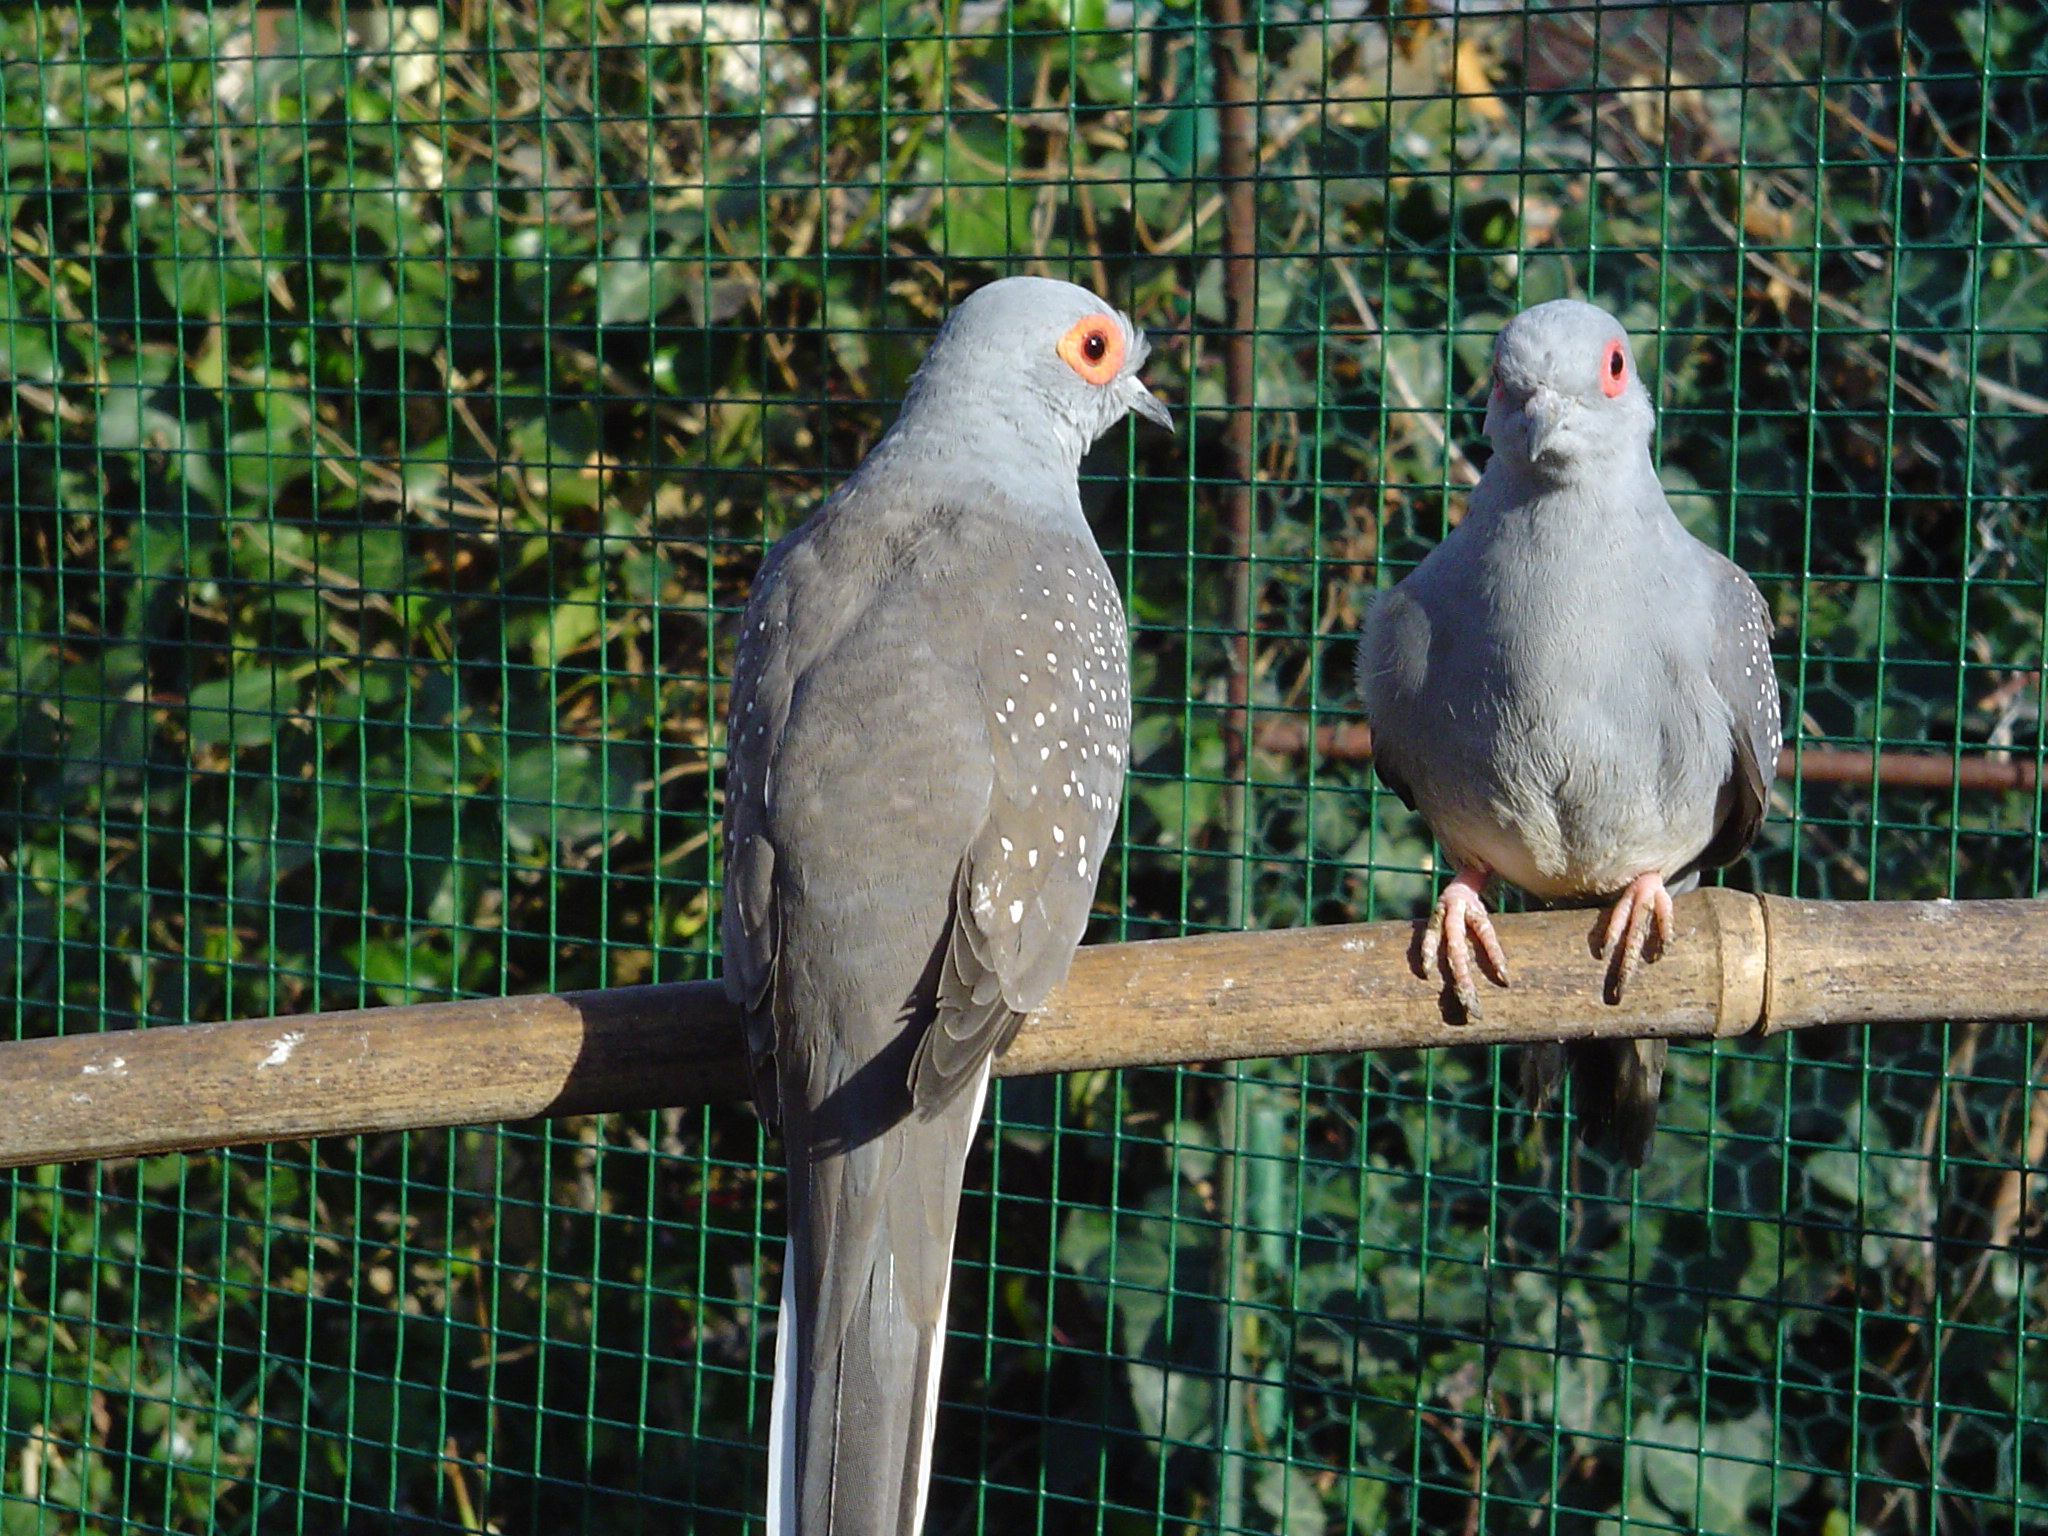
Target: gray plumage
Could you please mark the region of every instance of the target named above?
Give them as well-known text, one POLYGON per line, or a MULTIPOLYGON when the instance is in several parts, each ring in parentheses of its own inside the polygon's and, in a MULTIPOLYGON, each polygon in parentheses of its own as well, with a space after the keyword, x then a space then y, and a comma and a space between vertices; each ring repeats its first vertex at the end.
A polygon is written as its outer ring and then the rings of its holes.
MULTIPOLYGON (((1477 1013, 1469 950, 1474 939, 1498 983, 1507 977, 1479 892, 1495 873, 1548 903, 1616 905, 1606 932, 1609 1000, 1618 999, 1639 961, 1669 940, 1669 895, 1695 886, 1701 869, 1730 864, 1751 844, 1763 815, 1781 736, 1768 607, 1740 568, 1687 533, 1668 505, 1649 454, 1653 412, 1626 335, 1614 318, 1590 304, 1561 299, 1523 311, 1500 332, 1485 428, 1495 450, 1460 524, 1413 572, 1368 608, 1357 659, 1378 776, 1426 820, 1460 872, 1430 917, 1425 962, 1441 948, 1460 1003, 1477 1013)), ((1665 1054, 1663 1041, 1583 1042, 1569 1049, 1585 1129, 1639 1165, 1652 1138, 1665 1054)), ((1524 1089, 1539 1103, 1552 1090, 1567 1053, 1542 1046, 1524 1056, 1524 1089)))
POLYGON ((894 423, 852 476, 765 559, 742 619, 730 705, 726 791, 725 988, 744 1011, 758 1106, 782 1125, 789 1171, 788 1233, 772 1424, 769 1530, 787 1536, 910 1536, 922 1522, 953 1237, 965 1155, 978 1121, 993 1056, 1068 971, 1117 817, 1129 729, 1126 624, 1117 591, 1081 511, 1077 474, 1084 450, 1130 410, 1171 423, 1135 375, 1150 349, 1130 322, 1084 288, 1015 277, 970 294, 941 327, 894 423))

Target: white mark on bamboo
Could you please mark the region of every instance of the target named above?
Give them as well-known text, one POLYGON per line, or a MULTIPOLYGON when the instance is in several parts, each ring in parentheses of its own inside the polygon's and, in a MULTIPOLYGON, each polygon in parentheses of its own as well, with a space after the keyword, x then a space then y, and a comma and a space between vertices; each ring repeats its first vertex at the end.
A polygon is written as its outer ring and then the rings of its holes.
POLYGON ((271 1045, 268 1054, 257 1064, 259 1069, 286 1064, 305 1037, 302 1031, 289 1031, 276 1039, 271 1045))

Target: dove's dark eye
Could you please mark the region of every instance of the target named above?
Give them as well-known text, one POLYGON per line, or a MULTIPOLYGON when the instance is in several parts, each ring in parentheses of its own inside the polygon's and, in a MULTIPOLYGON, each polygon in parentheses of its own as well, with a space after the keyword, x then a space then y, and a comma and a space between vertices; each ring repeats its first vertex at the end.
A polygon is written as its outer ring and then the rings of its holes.
POLYGON ((1604 394, 1613 398, 1621 393, 1626 383, 1628 366, 1625 349, 1619 337, 1608 341, 1603 359, 1603 369, 1601 387, 1604 394))
POLYGON ((1113 322, 1106 316, 1097 315, 1083 320, 1072 327, 1058 343, 1058 353, 1083 379, 1092 384, 1103 384, 1114 378, 1123 360, 1123 350, 1120 333, 1112 329, 1113 322))

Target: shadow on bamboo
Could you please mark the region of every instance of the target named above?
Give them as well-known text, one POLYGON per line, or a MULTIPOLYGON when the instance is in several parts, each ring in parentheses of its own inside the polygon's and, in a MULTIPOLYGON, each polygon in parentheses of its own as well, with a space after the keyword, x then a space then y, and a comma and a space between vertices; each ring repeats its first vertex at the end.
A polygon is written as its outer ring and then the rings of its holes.
MULTIPOLYGON (((1592 949, 1597 912, 1537 913, 1496 918, 1515 984, 1483 991, 1484 1017, 1453 1023, 1439 976, 1426 982, 1415 973, 1416 922, 1392 922, 1098 946, 1082 950, 1067 982, 1032 1019, 997 1065, 1001 1075, 1338 1052, 1634 1035, 1705 1039, 1825 1025, 2048 1018, 2048 901, 1818 903, 1712 889, 1678 900, 1679 932, 1666 954, 1642 970, 1621 1007, 1601 1002, 1602 965, 1592 949)), ((747 1096, 737 1017, 715 981, 122 1031, 0 1044, 0 1072, 12 1104, 0 1120, 0 1167, 307 1138, 698 1104, 747 1096)))

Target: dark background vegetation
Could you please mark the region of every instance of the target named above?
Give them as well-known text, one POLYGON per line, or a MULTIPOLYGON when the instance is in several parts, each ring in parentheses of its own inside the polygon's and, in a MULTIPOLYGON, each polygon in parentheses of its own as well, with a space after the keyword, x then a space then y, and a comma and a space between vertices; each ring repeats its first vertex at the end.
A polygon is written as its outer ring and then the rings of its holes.
MULTIPOLYGON (((1159 343, 1149 374, 1184 430, 1113 437, 1088 491, 1131 608, 1140 709, 1125 837, 1100 898, 1099 938, 1410 915, 1431 890, 1427 837, 1358 763, 1288 745, 1349 717, 1350 635, 1364 600, 1440 538, 1472 478, 1491 333, 1522 304, 1583 292, 1625 317, 1655 377, 1664 477, 1687 520, 1755 572, 1774 608, 1792 744, 2040 766, 2048 467, 2048 18, 2026 0, 1566 8, 1274 4, 1156 0, 755 5, 453 0, 441 7, 13 5, 0 12, 0 306, 0 969, 22 1035, 713 975, 724 639, 761 551, 864 451, 952 297, 1014 269, 1076 276, 1128 307, 1159 343), (1237 109, 1251 112, 1252 198, 1230 197, 1237 109)), ((2048 1530, 2048 1294, 2041 1242, 2048 1085, 2037 1031, 1953 1027, 1678 1051, 1655 1162, 1633 1183, 1515 1113, 1486 1053, 1315 1060, 1010 1084, 970 1176, 931 1531, 1388 1531, 2037 1532, 2048 1530)), ((743 1106, 24 1171, 10 1177, 0 1387, 0 1531, 739 1530, 757 1506, 780 1217, 772 1150, 743 1106)), ((2037 895, 2044 847, 2036 794, 1900 787, 1877 759, 1847 781, 1791 772, 1740 884, 1849 899, 2037 895)))

